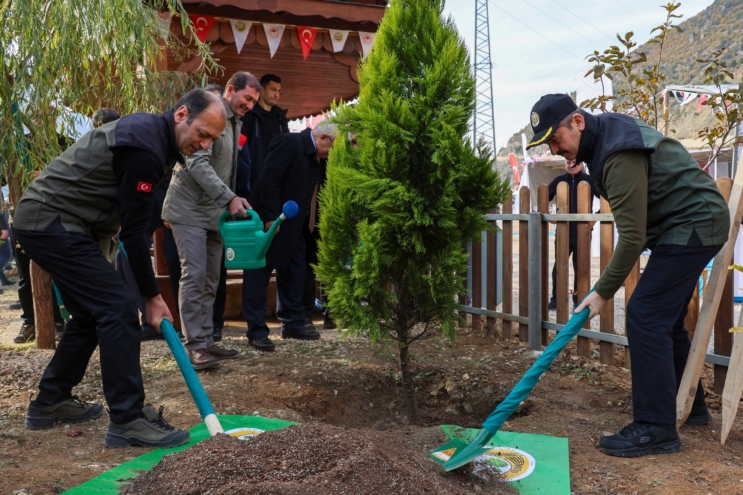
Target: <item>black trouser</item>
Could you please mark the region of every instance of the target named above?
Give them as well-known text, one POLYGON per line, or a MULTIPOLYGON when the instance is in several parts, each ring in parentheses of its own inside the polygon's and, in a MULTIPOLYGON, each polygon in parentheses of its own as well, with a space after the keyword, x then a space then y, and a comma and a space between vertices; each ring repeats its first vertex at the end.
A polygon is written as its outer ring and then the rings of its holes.
MULTIPOLYGON (((569 247, 568 256, 572 257, 572 261, 574 276, 573 292, 577 295, 577 237, 570 236, 569 239, 569 247)), ((556 273, 556 267, 557 261, 554 262, 552 273, 552 292, 551 299, 556 300, 556 290, 557 286, 556 273)), ((557 238, 555 241, 555 253, 557 253, 557 238)))
POLYGON ((224 316, 226 304, 226 297, 227 293, 226 282, 227 271, 225 265, 224 249, 223 248, 220 272, 220 277, 213 306, 213 326, 214 330, 221 330, 224 326, 224 316))
POLYGON ((115 269, 124 281, 131 292, 132 296, 136 302, 138 308, 141 315, 141 327, 151 327, 146 318, 146 300, 141 295, 129 261, 124 252, 119 248, 115 256, 115 269))
POLYGON ((176 308, 176 312, 179 312, 178 304, 179 284, 181 276, 181 268, 179 256, 176 244, 173 235, 172 230, 168 228, 164 228, 163 243, 163 251, 167 262, 171 287, 174 296, 176 308))
MULTIPOLYGON (((169 273, 169 278, 174 296, 177 313, 179 310, 178 305, 179 283, 181 276, 181 268, 179 256, 176 244, 171 229, 164 228, 164 234, 163 251, 167 262, 169 273)), ((214 329, 222 329, 224 326, 224 315, 226 303, 226 277, 227 273, 224 262, 224 254, 223 252, 219 285, 218 286, 213 308, 213 321, 214 329)))
MULTIPOLYGON (((676 395, 683 373, 691 344, 684 323, 688 305, 701 272, 722 246, 699 247, 660 245, 654 249, 628 305, 626 317, 628 338, 631 352, 632 388, 634 420, 639 421, 666 424, 676 424, 676 395)), ((698 386, 694 404, 700 408, 705 401, 701 380, 698 386)))
MULTIPOLYGON (((33 325, 35 321, 33 297, 32 290, 30 272, 30 258, 18 245, 15 229, 11 229, 11 240, 15 253, 19 278, 18 285, 18 295, 22 311, 21 318, 25 324, 33 325)), ((55 303, 53 306, 54 322, 63 324, 64 320, 61 315, 58 305, 55 303)), ((56 301, 56 297, 54 294, 51 300, 56 301)))
POLYGON ((142 416, 144 393, 140 365, 140 329, 137 307, 131 292, 114 268, 103 255, 99 246, 90 236, 82 233, 16 231, 17 239, 25 252, 53 278, 72 317, 40 382, 37 403, 50 405, 70 397, 72 389, 82 381, 90 358, 96 347, 100 345, 100 361, 103 389, 110 412, 110 420, 115 423, 125 423, 142 416))
MULTIPOLYGON (((276 315, 282 323, 282 331, 303 331, 305 318, 302 303, 304 284, 305 262, 305 239, 300 236, 288 266, 282 270, 276 269, 277 305, 276 315)), ((243 315, 248 325, 247 337, 251 340, 268 337, 270 330, 265 322, 266 304, 266 293, 273 267, 269 265, 263 268, 252 270, 243 270, 243 299, 242 303, 243 315)))

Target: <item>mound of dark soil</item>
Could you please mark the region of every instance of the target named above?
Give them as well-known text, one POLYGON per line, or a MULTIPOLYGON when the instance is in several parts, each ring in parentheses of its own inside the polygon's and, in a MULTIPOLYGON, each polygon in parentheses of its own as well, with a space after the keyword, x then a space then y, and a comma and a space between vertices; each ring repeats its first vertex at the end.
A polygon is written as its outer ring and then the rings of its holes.
POLYGON ((404 439, 391 433, 365 429, 346 430, 320 423, 308 423, 265 433, 244 441, 225 435, 218 435, 184 451, 167 456, 154 468, 138 477, 123 493, 127 495, 157 495, 166 494, 199 495, 276 494, 313 495, 348 494, 371 495, 404 494, 408 495, 437 494, 457 495, 468 493, 461 486, 462 475, 444 475, 434 463, 421 459, 421 454, 404 439))

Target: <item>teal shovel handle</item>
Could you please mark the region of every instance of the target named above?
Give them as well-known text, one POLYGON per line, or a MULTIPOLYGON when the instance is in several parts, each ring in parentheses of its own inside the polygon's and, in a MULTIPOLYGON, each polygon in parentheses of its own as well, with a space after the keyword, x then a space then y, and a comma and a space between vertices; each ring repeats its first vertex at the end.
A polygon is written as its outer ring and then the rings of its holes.
POLYGON ((216 414, 210 401, 191 364, 184 347, 170 321, 166 320, 162 320, 160 329, 173 355, 186 382, 188 388, 203 420, 209 425, 209 415, 216 419, 216 414))

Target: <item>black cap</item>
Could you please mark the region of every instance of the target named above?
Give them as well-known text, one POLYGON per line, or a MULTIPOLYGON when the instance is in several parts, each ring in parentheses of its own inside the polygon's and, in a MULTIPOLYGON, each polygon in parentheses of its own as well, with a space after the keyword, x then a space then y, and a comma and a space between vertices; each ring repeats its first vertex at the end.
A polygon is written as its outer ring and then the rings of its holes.
POLYGON ((544 96, 534 105, 530 116, 530 120, 534 136, 527 146, 527 149, 546 143, 551 137, 557 128, 560 121, 578 109, 577 106, 571 97, 565 94, 550 94, 544 96))

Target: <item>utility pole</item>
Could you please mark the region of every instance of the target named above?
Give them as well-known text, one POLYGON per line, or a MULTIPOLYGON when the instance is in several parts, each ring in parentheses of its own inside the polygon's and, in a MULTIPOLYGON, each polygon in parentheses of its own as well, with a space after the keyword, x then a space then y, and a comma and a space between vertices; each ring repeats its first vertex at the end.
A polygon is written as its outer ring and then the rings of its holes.
POLYGON ((473 121, 473 130, 474 144, 482 138, 491 146, 494 155, 496 151, 492 80, 492 70, 493 66, 491 61, 490 46, 488 6, 488 0, 475 0, 476 5, 475 12, 475 40, 474 61, 476 89, 476 106, 473 121))

